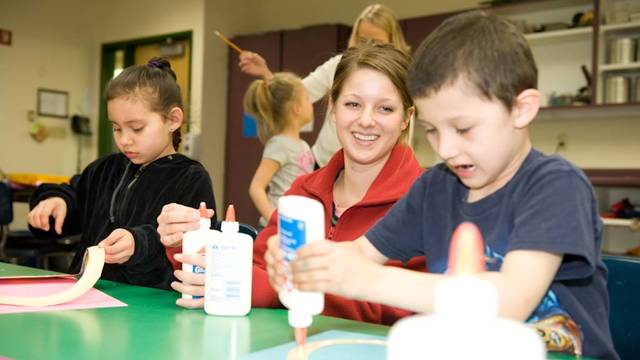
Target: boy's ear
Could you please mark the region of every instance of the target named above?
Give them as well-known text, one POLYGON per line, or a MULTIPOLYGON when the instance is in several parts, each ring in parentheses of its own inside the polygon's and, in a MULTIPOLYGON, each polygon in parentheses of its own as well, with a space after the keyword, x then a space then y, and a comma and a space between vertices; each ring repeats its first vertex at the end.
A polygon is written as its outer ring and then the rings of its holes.
POLYGON ((535 119, 540 107, 541 95, 539 91, 535 89, 526 89, 519 94, 516 98, 512 114, 515 126, 518 128, 523 128, 527 126, 535 119))
POLYGON ((184 119, 184 114, 182 109, 178 107, 175 107, 171 108, 168 114, 167 119, 171 124, 170 123, 170 128, 174 129, 178 129, 182 124, 184 119))

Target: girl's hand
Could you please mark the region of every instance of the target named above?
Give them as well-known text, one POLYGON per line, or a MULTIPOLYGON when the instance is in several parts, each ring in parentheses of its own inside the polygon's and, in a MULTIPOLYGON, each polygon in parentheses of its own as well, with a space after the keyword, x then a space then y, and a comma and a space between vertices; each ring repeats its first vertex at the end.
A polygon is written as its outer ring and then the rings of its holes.
MULTIPOLYGON (((199 229, 199 223, 200 215, 199 210, 175 203, 173 203, 163 206, 161 213, 157 219, 158 226, 157 230, 160 236, 160 240, 163 245, 167 247, 176 247, 181 246, 184 232, 199 229)), ((207 209, 207 215, 209 219, 215 214, 213 209, 207 209)))
POLYGON ((239 56, 239 66, 241 71, 249 75, 262 77, 263 79, 267 80, 273 77, 273 75, 269 69, 265 60, 265 59, 256 53, 247 51, 243 51, 239 56))
POLYGON ((267 272, 271 286, 277 291, 285 284, 286 279, 285 266, 283 262, 283 254, 279 246, 279 235, 273 235, 268 239, 267 246, 267 250, 264 257, 267 264, 267 272))
POLYGON ((32 227, 48 231, 50 230, 50 223, 49 218, 52 216, 55 220, 55 231, 58 235, 62 233, 62 227, 67 211, 67 206, 65 200, 59 197, 52 197, 39 202, 35 208, 30 211, 27 217, 28 222, 32 227))
POLYGON ((105 249, 105 263, 112 264, 114 263, 121 264, 129 260, 134 253, 135 249, 135 241, 133 235, 127 230, 121 228, 117 228, 107 237, 97 245, 105 249))
MULTIPOLYGON (((171 283, 171 287, 176 291, 185 294, 196 296, 204 296, 205 288, 205 274, 200 274, 185 272, 181 270, 174 271, 174 276, 180 281, 175 281, 171 283)), ((174 258, 180 262, 188 264, 196 265, 204 269, 206 265, 205 257, 201 254, 175 254, 174 258)), ((187 308, 202 308, 204 305, 204 298, 194 299, 187 299, 180 298, 175 302, 179 306, 187 308)))

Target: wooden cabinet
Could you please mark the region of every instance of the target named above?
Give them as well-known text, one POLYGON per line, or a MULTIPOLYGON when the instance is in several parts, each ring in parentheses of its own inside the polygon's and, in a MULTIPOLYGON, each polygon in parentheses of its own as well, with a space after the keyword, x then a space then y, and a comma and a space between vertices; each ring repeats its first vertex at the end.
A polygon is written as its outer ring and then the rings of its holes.
MULTIPOLYGON (((256 226, 260 216, 248 194, 249 184, 261 159, 263 148, 258 139, 243 132, 244 113, 242 103, 245 91, 254 78, 244 74, 238 68, 238 54, 234 51, 229 51, 227 119, 225 167, 225 205, 234 204, 240 221, 256 226)), ((292 71, 303 77, 334 55, 343 51, 346 47, 351 28, 343 25, 320 25, 297 29, 234 37, 233 41, 243 49, 258 53, 264 57, 272 71, 292 71)), ((315 115, 313 131, 302 133, 302 138, 312 146, 324 120, 326 102, 319 101, 314 105, 315 115)))
MULTIPOLYGON (((225 207, 229 204, 234 204, 239 221, 256 226, 259 215, 248 195, 248 187, 261 158, 262 146, 257 138, 243 135, 243 108, 242 103, 245 91, 254 78, 241 73, 238 67, 238 54, 234 51, 229 51, 227 119, 225 165, 225 188, 224 201, 225 207)), ((282 35, 279 31, 256 35, 240 36, 232 39, 240 48, 260 53, 274 71, 280 69, 281 59, 281 47, 282 35)), ((224 212, 217 216, 221 220, 224 216, 224 212)))
MULTIPOLYGON (((282 57, 281 70, 294 72, 302 77, 307 75, 332 57, 342 52, 346 49, 351 28, 343 25, 321 25, 307 27, 302 29, 283 31, 282 38, 282 57)), ((327 101, 321 100, 314 103, 314 119, 312 131, 304 129, 300 136, 312 146, 315 142, 320 129, 322 126, 326 115, 327 101)))

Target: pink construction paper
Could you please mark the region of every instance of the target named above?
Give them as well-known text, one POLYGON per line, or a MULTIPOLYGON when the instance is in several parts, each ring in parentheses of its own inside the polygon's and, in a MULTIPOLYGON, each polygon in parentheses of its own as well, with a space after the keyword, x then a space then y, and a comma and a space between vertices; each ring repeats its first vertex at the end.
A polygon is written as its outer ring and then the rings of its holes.
MULTIPOLYGON (((110 307, 123 307, 128 305, 94 288, 91 288, 88 292, 69 302, 56 305, 36 307, 20 306, 8 305, 0 304, 0 314, 58 311, 62 310, 77 309, 103 308, 110 307)), ((76 283, 76 279, 54 278, 49 279, 20 279, 0 280, 0 295, 20 297, 39 297, 53 294, 61 292, 71 287, 76 283)))

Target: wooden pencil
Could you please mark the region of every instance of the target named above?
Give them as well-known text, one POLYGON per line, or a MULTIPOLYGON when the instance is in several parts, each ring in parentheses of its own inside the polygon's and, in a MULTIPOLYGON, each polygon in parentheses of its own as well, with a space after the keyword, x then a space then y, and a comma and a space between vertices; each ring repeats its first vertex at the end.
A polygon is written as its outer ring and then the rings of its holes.
POLYGON ((215 31, 215 35, 217 36, 224 42, 229 46, 235 50, 239 54, 241 54, 243 51, 240 47, 235 44, 228 39, 221 33, 219 31, 215 31))

